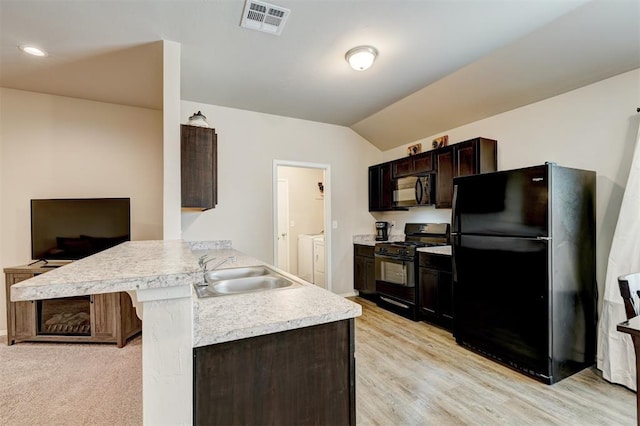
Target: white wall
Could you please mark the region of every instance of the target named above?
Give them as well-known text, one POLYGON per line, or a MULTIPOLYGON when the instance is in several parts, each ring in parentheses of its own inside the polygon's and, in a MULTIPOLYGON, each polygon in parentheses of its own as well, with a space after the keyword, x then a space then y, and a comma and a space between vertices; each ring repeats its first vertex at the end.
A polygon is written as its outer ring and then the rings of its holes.
POLYGON ((311 234, 316 235, 322 233, 324 229, 324 200, 319 190, 318 182, 324 182, 324 171, 320 169, 298 167, 278 166, 278 179, 287 179, 289 190, 289 217, 290 225, 288 231, 290 256, 289 257, 289 273, 298 274, 298 235, 311 234))
POLYGON ((180 148, 180 77, 181 73, 180 62, 181 45, 175 42, 167 41, 162 41, 163 45, 163 109, 162 113, 163 121, 163 144, 162 148, 163 170, 163 239, 181 239, 181 216, 180 212, 181 200, 181 171, 180 148))
POLYGON ((381 152, 351 130, 345 127, 209 105, 182 101, 182 122, 186 123, 189 116, 200 110, 218 134, 218 207, 201 213, 182 212, 183 239, 187 240, 208 239, 231 239, 235 248, 255 257, 271 263, 273 259, 273 194, 272 181, 274 160, 329 164, 331 168, 332 192, 332 219, 338 222, 338 228, 332 232, 332 290, 340 295, 353 292, 353 234, 373 233, 374 218, 368 213, 367 166, 381 161, 381 152))
MULTIPOLYGON (((640 68, 609 79, 530 105, 419 140, 424 148, 431 147, 431 140, 447 133, 450 144, 481 136, 498 140, 498 169, 503 170, 542 164, 547 160, 563 166, 597 171, 597 276, 601 297, 604 286, 607 261, 622 198, 628 175, 640 117, 636 110, 640 105, 640 68)), ((396 220, 396 231, 402 232, 401 227, 408 221, 450 221, 450 210, 413 209, 408 213, 384 213, 375 215, 381 220, 396 220)), ((382 153, 385 161, 406 156, 406 145, 382 153)))
MULTIPOLYGON (((132 240, 162 239, 162 194, 163 188, 162 139, 162 111, 144 109, 16 90, 0 88, 0 241, 0 264, 4 267, 24 264, 30 261, 30 198, 106 197, 131 197, 132 240)), ((3 289, 0 293, 0 330, 6 330, 5 293, 3 289)))

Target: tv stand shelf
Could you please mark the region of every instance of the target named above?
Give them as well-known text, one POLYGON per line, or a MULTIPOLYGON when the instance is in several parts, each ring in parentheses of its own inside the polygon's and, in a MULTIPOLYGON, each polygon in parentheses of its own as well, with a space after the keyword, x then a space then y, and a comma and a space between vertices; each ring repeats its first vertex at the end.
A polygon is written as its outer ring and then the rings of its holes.
POLYGON ((69 298, 14 302, 10 302, 10 289, 12 285, 62 266, 58 264, 50 265, 39 262, 31 265, 23 265, 4 269, 6 286, 7 332, 7 345, 25 341, 115 343, 119 348, 123 347, 128 339, 141 331, 141 321, 137 316, 130 297, 126 292, 119 292, 69 298))

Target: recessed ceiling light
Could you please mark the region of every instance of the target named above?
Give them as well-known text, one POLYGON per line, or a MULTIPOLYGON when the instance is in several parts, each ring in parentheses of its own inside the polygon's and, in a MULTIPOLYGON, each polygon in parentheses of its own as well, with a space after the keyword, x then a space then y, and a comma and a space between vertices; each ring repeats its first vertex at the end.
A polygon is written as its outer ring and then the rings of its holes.
POLYGON ((36 47, 32 46, 24 45, 22 45, 18 47, 24 52, 31 55, 41 57, 47 56, 46 52, 36 47))

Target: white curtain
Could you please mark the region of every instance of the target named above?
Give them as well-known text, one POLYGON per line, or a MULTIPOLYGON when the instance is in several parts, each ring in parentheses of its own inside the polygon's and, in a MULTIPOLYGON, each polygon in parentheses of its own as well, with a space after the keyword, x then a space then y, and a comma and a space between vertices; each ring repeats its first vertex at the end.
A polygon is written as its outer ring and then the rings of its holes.
POLYGON ((612 382, 621 384, 636 391, 636 371, 635 354, 630 336, 616 331, 617 324, 626 320, 625 310, 619 289, 617 278, 622 275, 640 272, 640 127, 631 167, 613 239, 607 267, 603 305, 598 331, 597 366, 602 372, 604 378, 612 382))

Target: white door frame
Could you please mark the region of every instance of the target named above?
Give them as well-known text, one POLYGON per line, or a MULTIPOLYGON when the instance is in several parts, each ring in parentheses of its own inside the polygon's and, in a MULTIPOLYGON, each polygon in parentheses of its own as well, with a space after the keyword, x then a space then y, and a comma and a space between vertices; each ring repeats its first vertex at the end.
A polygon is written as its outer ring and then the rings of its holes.
POLYGON ((283 267, 276 263, 274 263, 275 266, 285 270, 287 272, 291 272, 290 265, 290 239, 289 222, 290 224, 289 215, 289 183, 287 179, 277 179, 277 183, 278 193, 276 199, 276 203, 280 204, 281 194, 278 192, 284 192, 285 189, 280 190, 280 184, 284 182, 286 190, 286 212, 275 212, 279 215, 275 216, 276 231, 275 235, 277 240, 276 246, 277 250, 274 260, 280 261, 278 254, 280 250, 279 244, 281 235, 283 237, 284 247, 286 247, 286 258, 283 263, 283 267), (284 214, 285 229, 279 229, 280 214, 284 214), (285 236, 281 234, 285 232, 285 236))
POLYGON ((320 169, 324 171, 324 225, 325 247, 325 272, 326 286, 327 290, 332 291, 331 246, 332 248, 331 240, 332 223, 331 212, 331 186, 330 165, 317 163, 299 162, 283 160, 273 160, 273 181, 272 185, 273 191, 273 230, 272 234, 273 248, 273 264, 277 266, 277 234, 278 230, 277 221, 277 202, 278 198, 277 187, 277 172, 279 166, 295 167, 316 169, 320 169))

